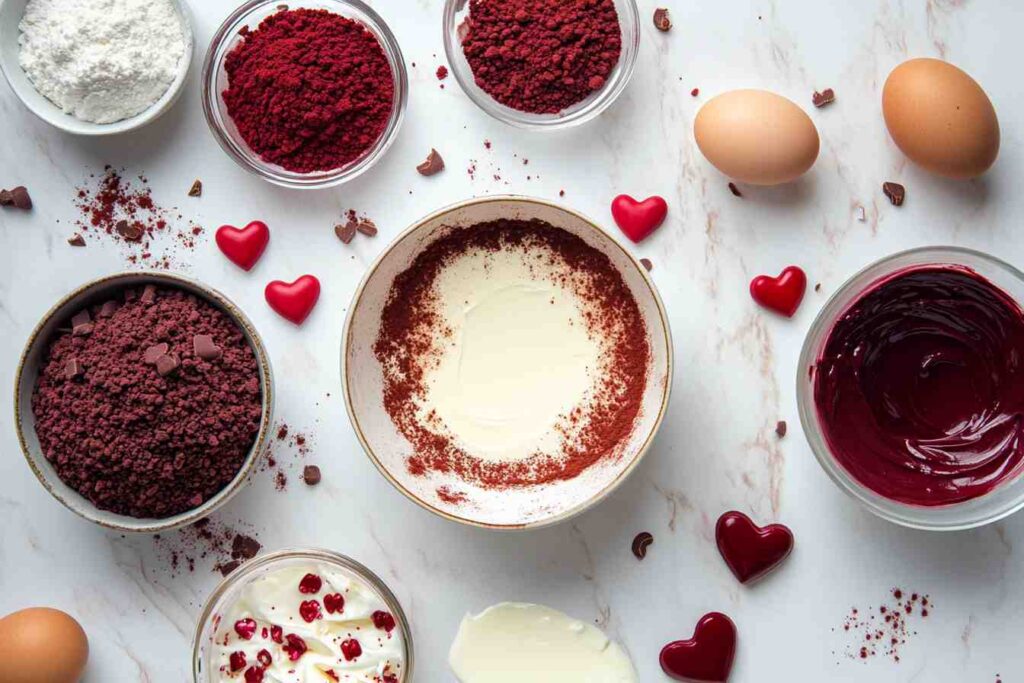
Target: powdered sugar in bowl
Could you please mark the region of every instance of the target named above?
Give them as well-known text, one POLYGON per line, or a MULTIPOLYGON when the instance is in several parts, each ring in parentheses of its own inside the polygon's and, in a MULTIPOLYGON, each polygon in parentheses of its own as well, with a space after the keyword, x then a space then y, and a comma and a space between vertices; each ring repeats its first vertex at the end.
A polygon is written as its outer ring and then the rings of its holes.
POLYGON ((0 65, 11 87, 29 110, 46 122, 68 133, 93 136, 117 134, 137 129, 163 115, 174 103, 180 94, 190 68, 194 45, 189 9, 184 0, 161 0, 158 4, 140 0, 93 0, 75 4, 74 11, 56 0, 6 0, 0 4, 0 65), (97 44, 109 53, 96 60, 97 44), (148 50, 152 50, 152 58, 139 58, 148 50))
POLYGON ((328 187, 345 182, 368 170, 391 146, 403 120, 408 94, 408 77, 399 45, 382 18, 360 0, 310 0, 285 4, 272 0, 250 0, 231 14, 218 29, 207 52, 202 77, 204 114, 218 144, 244 169, 278 185, 303 189, 328 187), (294 53, 297 45, 307 52, 299 58, 294 53))

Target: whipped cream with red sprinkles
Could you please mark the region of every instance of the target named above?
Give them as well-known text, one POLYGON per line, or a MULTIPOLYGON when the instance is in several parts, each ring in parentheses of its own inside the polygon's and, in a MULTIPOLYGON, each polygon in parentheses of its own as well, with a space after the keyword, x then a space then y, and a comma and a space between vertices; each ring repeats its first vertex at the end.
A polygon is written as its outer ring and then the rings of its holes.
POLYGON ((210 665, 210 682, 279 683, 398 683, 404 681, 405 651, 402 632, 384 601, 369 584, 337 568, 316 561, 274 569, 252 580, 240 590, 237 598, 217 619, 210 665))

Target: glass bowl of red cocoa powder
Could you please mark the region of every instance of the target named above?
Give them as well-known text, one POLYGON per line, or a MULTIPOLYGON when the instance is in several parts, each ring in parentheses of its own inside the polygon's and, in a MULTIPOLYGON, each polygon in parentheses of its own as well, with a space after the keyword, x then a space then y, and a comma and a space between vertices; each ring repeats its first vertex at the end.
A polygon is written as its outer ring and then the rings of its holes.
POLYGON ((74 289, 47 312, 28 338, 16 375, 15 420, 17 435, 28 464, 43 487, 68 509, 96 524, 121 532, 159 532, 191 524, 211 514, 242 489, 267 444, 273 412, 273 377, 268 355, 258 333, 243 312, 220 292, 193 280, 165 272, 134 272, 105 276, 74 289))
POLYGON ((446 0, 444 11, 444 39, 446 55, 453 74, 467 96, 486 113, 510 125, 533 130, 554 130, 580 125, 597 117, 623 93, 634 70, 640 44, 640 20, 636 0, 446 0))
POLYGON ((219 27, 208 49, 202 72, 202 100, 207 123, 222 149, 244 169, 277 185, 303 189, 316 189, 338 185, 359 176, 375 164, 393 144, 401 125, 408 100, 408 75, 399 44, 382 17, 360 0, 309 0, 284 4, 276 0, 249 0, 233 12, 219 27))

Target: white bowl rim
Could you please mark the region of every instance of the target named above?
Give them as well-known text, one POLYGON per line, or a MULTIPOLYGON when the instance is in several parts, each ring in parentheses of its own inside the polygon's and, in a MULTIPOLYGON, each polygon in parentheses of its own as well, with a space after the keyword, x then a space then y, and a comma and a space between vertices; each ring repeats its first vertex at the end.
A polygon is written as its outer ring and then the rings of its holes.
MULTIPOLYGON (((142 533, 158 533, 186 526, 207 517, 225 504, 244 487, 255 470, 272 432, 275 391, 270 357, 256 328, 242 310, 220 291, 195 279, 164 271, 141 270, 119 272, 99 277, 77 286, 52 305, 30 332, 20 357, 14 379, 14 399, 13 406, 15 430, 24 458, 40 484, 63 506, 80 517, 105 528, 121 532, 142 533), (161 519, 149 518, 139 519, 100 509, 82 495, 75 492, 84 502, 83 509, 76 507, 51 485, 49 475, 38 468, 24 432, 35 427, 22 425, 22 404, 31 402, 31 396, 23 396, 21 390, 24 374, 29 371, 28 357, 37 343, 48 343, 41 335, 44 329, 59 311, 74 299, 102 286, 113 285, 124 279, 155 281, 164 286, 181 288, 192 293, 201 292, 204 298, 226 313, 245 335, 257 361, 262 388, 261 424, 260 429, 250 451, 235 477, 211 498, 198 507, 161 519)), ((39 459, 46 461, 45 453, 39 452, 39 459)))
POLYGON ((674 369, 674 350, 669 318, 657 288, 647 270, 639 260, 604 228, 583 214, 551 200, 525 195, 506 194, 471 198, 442 207, 417 220, 394 238, 368 268, 356 289, 346 315, 341 339, 340 368, 343 394, 347 413, 354 432, 367 456, 382 476, 404 496, 424 509, 447 520, 474 527, 500 531, 520 531, 542 529, 568 520, 597 505, 621 485, 638 466, 652 446, 666 416, 672 389, 674 369), (666 348, 664 389, 657 416, 643 442, 628 465, 600 491, 577 505, 556 515, 533 522, 509 524, 495 524, 453 514, 429 504, 402 485, 383 464, 374 452, 361 428, 353 406, 346 368, 353 318, 369 280, 397 246, 416 232, 424 225, 454 211, 472 206, 504 202, 542 205, 571 215, 607 239, 625 255, 643 279, 656 305, 666 348))

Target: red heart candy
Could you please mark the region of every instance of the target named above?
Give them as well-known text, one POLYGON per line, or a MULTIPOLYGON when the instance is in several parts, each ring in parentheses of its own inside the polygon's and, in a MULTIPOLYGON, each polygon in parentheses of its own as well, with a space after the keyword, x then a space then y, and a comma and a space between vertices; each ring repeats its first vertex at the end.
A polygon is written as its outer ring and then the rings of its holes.
POLYGON ((268 284, 265 290, 265 297, 271 308, 281 316, 297 325, 301 325, 311 312, 318 300, 320 293, 320 284, 316 277, 309 275, 305 275, 290 283, 279 281, 274 281, 268 284))
POLYGON ((217 231, 215 237, 217 245, 227 258, 248 272, 257 262, 266 248, 270 238, 269 228, 262 221, 253 221, 244 228, 240 229, 227 225, 220 227, 217 231))
POLYGON ((625 194, 616 197, 613 201, 611 206, 612 216, 624 234, 636 244, 650 235, 660 226, 667 216, 668 208, 666 201, 658 196, 652 196, 640 202, 625 194))
POLYGON ((729 511, 720 517, 716 526, 716 540, 721 555, 732 572, 741 583, 747 583, 762 577, 780 564, 792 551, 794 544, 794 536, 790 529, 780 524, 774 524, 759 528, 747 515, 737 511, 729 511))
POLYGON ((735 625, 729 617, 721 613, 712 612, 701 618, 696 627, 692 639, 672 642, 663 648, 660 655, 660 663, 664 672, 672 679, 694 683, 723 683, 727 680, 732 667, 736 647, 737 635, 735 625))
POLYGON ((798 266, 789 266, 784 269, 778 277, 773 277, 762 275, 754 278, 750 284, 750 293, 754 300, 762 306, 768 308, 788 317, 792 317, 800 305, 806 289, 807 281, 805 273, 798 266))

